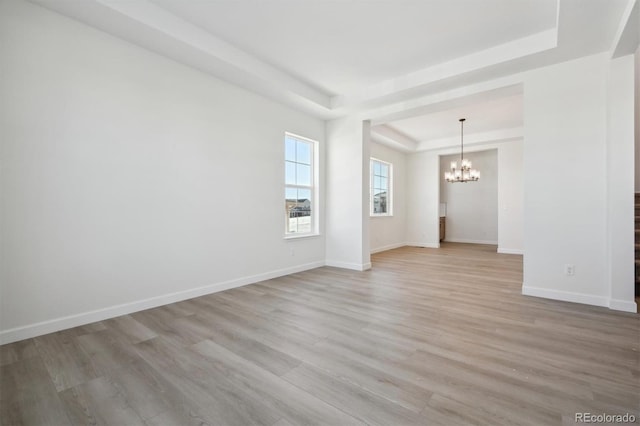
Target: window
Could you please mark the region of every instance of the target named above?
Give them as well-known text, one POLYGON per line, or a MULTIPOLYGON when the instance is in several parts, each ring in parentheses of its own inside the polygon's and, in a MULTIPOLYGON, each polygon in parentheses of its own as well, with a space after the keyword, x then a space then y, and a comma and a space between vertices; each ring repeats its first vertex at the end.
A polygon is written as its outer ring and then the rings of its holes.
POLYGON ((370 174, 371 178, 370 189, 370 214, 373 216, 392 216, 392 196, 391 192, 392 172, 392 164, 372 158, 370 164, 370 174))
POLYGON ((315 141, 286 133, 285 138, 285 236, 309 235, 317 233, 316 202, 316 172, 315 162, 317 145, 315 141))

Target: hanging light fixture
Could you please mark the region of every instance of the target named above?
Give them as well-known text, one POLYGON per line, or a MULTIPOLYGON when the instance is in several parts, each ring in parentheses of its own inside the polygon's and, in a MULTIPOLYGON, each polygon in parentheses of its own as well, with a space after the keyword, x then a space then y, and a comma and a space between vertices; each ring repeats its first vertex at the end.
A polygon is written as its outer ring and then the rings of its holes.
POLYGON ((459 182, 478 181, 480 177, 480 172, 471 168, 472 166, 471 162, 463 158, 463 130, 465 118, 459 119, 461 126, 461 148, 460 161, 461 165, 459 170, 455 161, 451 162, 451 172, 445 172, 445 180, 452 183, 459 182))

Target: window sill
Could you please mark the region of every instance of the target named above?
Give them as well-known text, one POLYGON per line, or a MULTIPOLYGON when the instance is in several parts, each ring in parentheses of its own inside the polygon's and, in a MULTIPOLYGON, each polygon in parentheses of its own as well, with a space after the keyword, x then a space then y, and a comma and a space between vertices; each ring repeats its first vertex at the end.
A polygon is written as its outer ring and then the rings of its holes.
POLYGON ((370 217, 373 218, 394 217, 393 216, 393 214, 370 214, 370 217))
POLYGON ((312 233, 308 234, 302 234, 296 235, 298 234, 285 235, 284 238, 286 240, 295 240, 302 239, 319 237, 321 234, 317 233, 312 233))

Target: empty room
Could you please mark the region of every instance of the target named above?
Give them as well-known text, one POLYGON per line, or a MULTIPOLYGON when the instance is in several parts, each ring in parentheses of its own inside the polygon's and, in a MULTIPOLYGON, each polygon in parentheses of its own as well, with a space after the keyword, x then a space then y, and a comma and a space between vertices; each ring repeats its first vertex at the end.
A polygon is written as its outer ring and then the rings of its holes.
POLYGON ((0 0, 0 425, 383 425, 547 425, 640 423, 640 7, 640 0, 127 0, 0 0))

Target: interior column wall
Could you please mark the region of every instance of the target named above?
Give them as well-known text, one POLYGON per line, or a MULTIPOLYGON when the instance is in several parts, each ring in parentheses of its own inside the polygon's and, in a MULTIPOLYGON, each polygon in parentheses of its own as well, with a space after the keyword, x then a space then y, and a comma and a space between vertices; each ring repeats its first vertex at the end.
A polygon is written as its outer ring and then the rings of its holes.
POLYGON ((440 246, 439 239, 439 214, 440 164, 439 155, 435 150, 410 154, 407 160, 407 201, 406 232, 407 244, 412 246, 437 248, 440 246))
POLYGON ((523 294, 597 305, 608 306, 608 295, 606 257, 606 178, 606 104, 607 59, 604 53, 532 71, 524 75, 524 210, 525 214, 523 294), (567 265, 573 266, 574 274, 567 274, 567 265))
POLYGON ((346 117, 326 122, 327 157, 326 204, 326 265, 358 270, 370 269, 368 194, 369 168, 370 123, 358 117, 346 117))
POLYGON ((607 148, 607 221, 610 298, 609 306, 615 309, 636 312, 636 306, 634 300, 634 147, 634 74, 635 60, 634 55, 628 55, 610 61, 608 81, 607 148))
POLYGON ((508 254, 523 254, 523 244, 524 224, 523 217, 524 199, 523 188, 524 184, 523 155, 523 141, 519 140, 499 145, 498 152, 498 252, 508 254))

